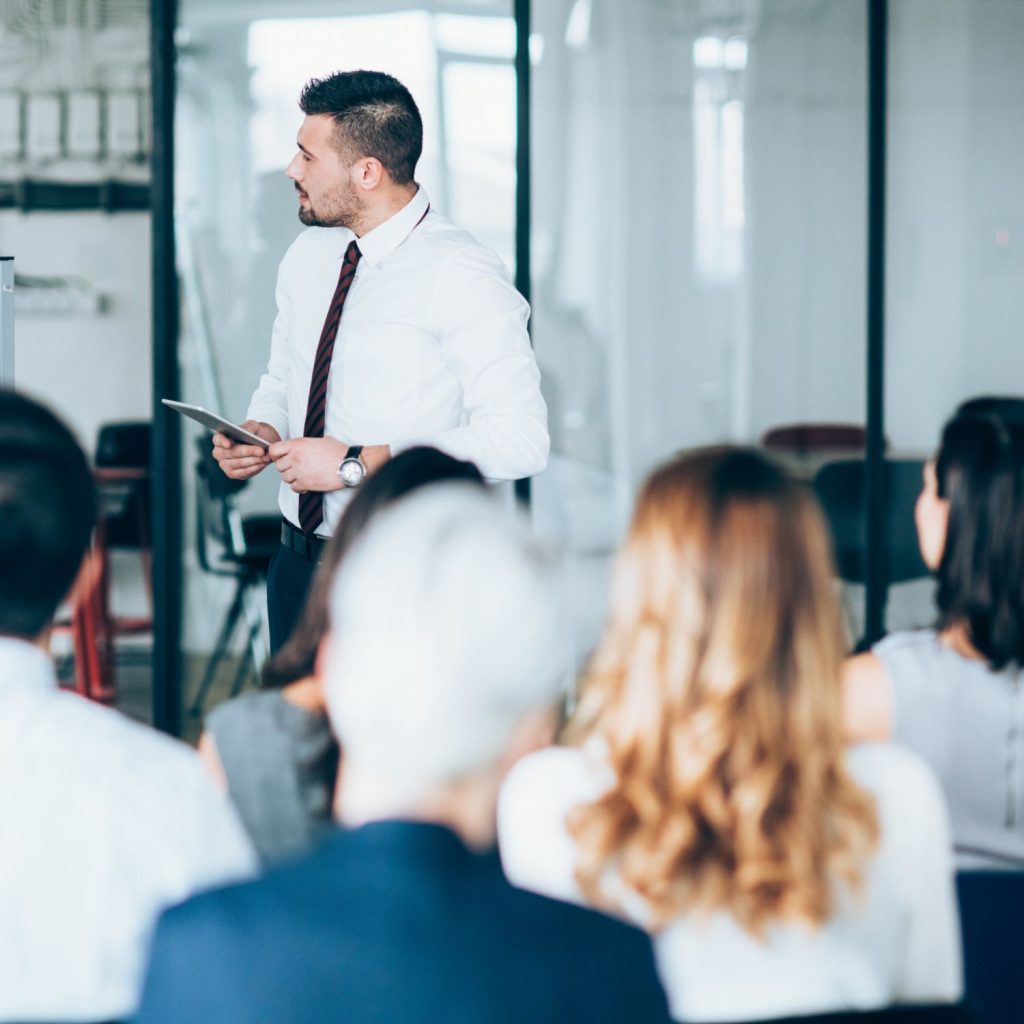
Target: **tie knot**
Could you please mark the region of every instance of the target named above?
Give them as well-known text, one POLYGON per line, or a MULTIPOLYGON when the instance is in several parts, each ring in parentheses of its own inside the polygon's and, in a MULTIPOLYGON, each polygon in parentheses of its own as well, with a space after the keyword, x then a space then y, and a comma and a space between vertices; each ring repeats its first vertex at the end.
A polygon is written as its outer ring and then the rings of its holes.
POLYGON ((346 250, 344 260, 345 262, 354 266, 359 262, 361 255, 357 242, 353 239, 349 244, 346 250))

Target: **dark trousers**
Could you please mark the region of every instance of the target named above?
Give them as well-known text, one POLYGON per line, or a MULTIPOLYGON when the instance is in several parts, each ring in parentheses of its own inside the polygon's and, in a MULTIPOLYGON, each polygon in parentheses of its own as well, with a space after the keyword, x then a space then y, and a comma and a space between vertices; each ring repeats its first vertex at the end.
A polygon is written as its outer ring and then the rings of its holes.
POLYGON ((304 559, 282 544, 270 564, 267 581, 267 598, 271 653, 276 653, 290 636, 302 613, 314 574, 318 563, 304 559))

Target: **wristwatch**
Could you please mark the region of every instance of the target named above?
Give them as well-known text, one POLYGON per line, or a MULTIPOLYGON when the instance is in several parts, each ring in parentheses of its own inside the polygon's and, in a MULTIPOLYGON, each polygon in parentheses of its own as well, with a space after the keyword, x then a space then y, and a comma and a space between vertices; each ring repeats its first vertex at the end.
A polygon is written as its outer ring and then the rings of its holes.
POLYGON ((360 455, 363 449, 363 445, 353 445, 348 450, 345 457, 338 467, 338 476, 343 487, 352 488, 358 487, 365 478, 367 471, 365 464, 361 460, 360 455))

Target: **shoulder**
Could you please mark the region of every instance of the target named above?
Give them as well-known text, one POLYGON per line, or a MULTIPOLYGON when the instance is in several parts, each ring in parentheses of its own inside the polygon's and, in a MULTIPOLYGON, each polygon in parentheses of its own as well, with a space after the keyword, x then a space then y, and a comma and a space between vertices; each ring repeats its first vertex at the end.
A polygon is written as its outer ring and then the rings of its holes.
POLYGON ((501 948, 506 956, 518 950, 528 951, 536 982, 555 985, 565 1004, 572 1007, 572 1019, 668 1021, 668 1011, 650 937, 638 928, 597 911, 511 888, 512 898, 500 910, 501 948), (580 965, 588 965, 581 976, 580 965))
POLYGON ((301 265, 308 259, 314 259, 330 255, 336 256, 343 251, 347 239, 351 237, 347 229, 338 227, 307 227, 299 233, 286 251, 279 267, 284 270, 296 265, 301 265))
POLYGON ((553 746, 528 755, 515 764, 508 774, 502 787, 499 802, 499 820, 510 826, 522 816, 528 816, 533 811, 540 813, 555 811, 566 812, 577 804, 596 799, 608 783, 606 772, 598 756, 578 748, 553 746))
POLYGON ((430 246, 447 275, 465 275, 471 277, 496 277, 508 283, 511 279, 507 267, 496 252, 479 241, 467 231, 453 224, 441 215, 432 214, 424 224, 419 237, 422 244, 430 246))
POLYGON ((572 957, 580 956, 580 943, 593 950, 611 953, 630 951, 642 959, 647 959, 650 953, 650 939, 646 932, 635 926, 594 909, 510 886, 509 910, 503 920, 514 922, 513 927, 521 929, 524 937, 545 933, 555 940, 562 938, 573 942, 572 957))
POLYGON ((96 704, 69 692, 62 691, 54 696, 48 715, 52 724, 67 734, 67 751, 91 762, 96 766, 119 772, 131 765, 130 778, 139 779, 169 771, 178 774, 190 775, 200 767, 195 753, 185 744, 129 718, 120 712, 96 704), (152 765, 152 772, 145 770, 152 765))
POLYGON ((247 731, 250 726, 273 720, 283 700, 280 692, 276 690, 265 690, 246 693, 230 699, 216 706, 206 717, 206 728, 218 738, 227 733, 233 734, 237 731, 247 731))
POLYGON ((222 949, 241 947, 249 940, 258 945, 260 933, 267 930, 302 928, 309 919, 309 905, 319 903, 327 876, 317 865, 315 852, 266 871, 259 877, 239 880, 208 889, 167 910, 161 917, 160 928, 166 940, 203 943, 203 938, 225 944, 222 949))
POLYGON ((889 634, 873 646, 871 653, 884 660, 894 657, 918 658, 934 654, 940 654, 945 650, 939 642, 937 634, 934 629, 918 629, 889 634))
POLYGON ((575 748, 551 747, 524 758, 512 769, 501 790, 498 808, 498 835, 502 862, 507 876, 516 885, 553 897, 582 902, 575 878, 576 844, 567 827, 568 814, 577 806, 597 798, 608 783, 608 770, 590 752, 575 748))
POLYGON ((46 726, 40 726, 33 757, 47 756, 47 751, 38 749, 40 741, 60 742, 65 789, 74 793, 77 803, 115 820, 133 823, 126 843, 135 850, 147 849, 158 859, 211 866, 222 860, 225 868, 249 868, 252 854, 229 801, 217 788, 196 752, 185 744, 130 719, 120 713, 96 705, 70 693, 60 693, 50 708, 46 726))
POLYGON ((905 747, 889 743, 864 743, 849 749, 846 766, 856 781, 875 797, 883 839, 899 836, 916 846, 947 842, 948 825, 945 800, 940 784, 933 771, 923 759, 905 747))

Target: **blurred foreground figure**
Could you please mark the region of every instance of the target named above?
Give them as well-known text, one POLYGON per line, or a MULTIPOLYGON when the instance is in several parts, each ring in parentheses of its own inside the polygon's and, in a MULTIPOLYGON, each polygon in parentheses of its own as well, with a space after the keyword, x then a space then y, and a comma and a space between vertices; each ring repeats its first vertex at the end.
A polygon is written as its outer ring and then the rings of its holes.
POLYGON ((674 1020, 738 1021, 956 999, 961 989, 959 941, 946 812, 935 778, 914 755, 886 744, 844 750, 839 682, 844 645, 825 524, 810 493, 754 450, 713 447, 679 456, 658 469, 644 484, 614 575, 609 623, 584 681, 567 746, 534 753, 511 772, 501 800, 500 849, 510 879, 531 889, 611 909, 651 929, 674 1020))
POLYGON ((78 576, 96 517, 91 473, 83 453, 66 428, 49 411, 16 394, 0 391, 0 823, 0 1020, 82 1021, 123 1017, 135 1009, 151 928, 160 911, 199 889, 252 874, 256 859, 228 801, 214 789, 197 757, 185 746, 59 688, 47 648, 54 613, 78 576))
POLYGON ((271 872, 262 881, 207 894, 167 913, 159 926, 139 1021, 346 1022, 364 1024, 543 1024, 668 1021, 649 941, 641 932, 602 915, 517 890, 505 880, 494 846, 496 794, 507 769, 520 755, 547 741, 568 658, 568 644, 555 567, 527 531, 479 489, 451 483, 418 493, 381 512, 348 554, 332 591, 331 631, 322 649, 328 709, 344 755, 335 802, 344 827, 307 859, 271 872))

